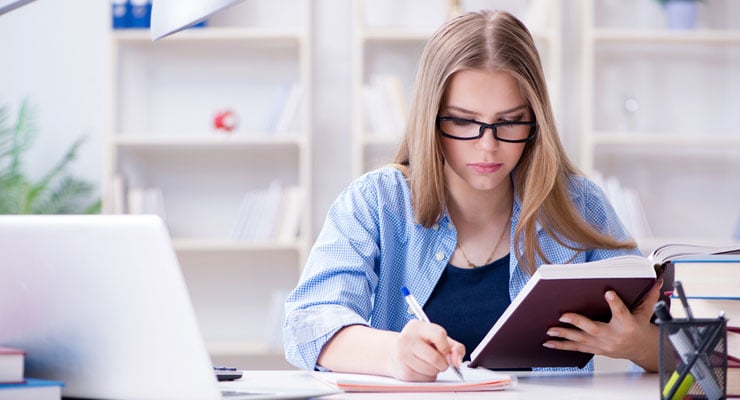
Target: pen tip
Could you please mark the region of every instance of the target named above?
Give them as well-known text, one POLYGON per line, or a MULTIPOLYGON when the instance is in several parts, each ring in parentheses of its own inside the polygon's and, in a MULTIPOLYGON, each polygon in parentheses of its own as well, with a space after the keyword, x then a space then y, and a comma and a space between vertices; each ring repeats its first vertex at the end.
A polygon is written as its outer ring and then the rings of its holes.
POLYGON ((410 295, 410 293, 408 289, 405 286, 401 288, 401 292, 404 297, 410 295))

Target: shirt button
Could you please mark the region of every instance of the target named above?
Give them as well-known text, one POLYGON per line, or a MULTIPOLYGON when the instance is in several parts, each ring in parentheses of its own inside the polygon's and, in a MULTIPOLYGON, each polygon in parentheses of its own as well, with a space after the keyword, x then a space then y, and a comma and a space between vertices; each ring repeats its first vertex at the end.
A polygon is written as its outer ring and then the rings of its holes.
POLYGON ((453 222, 448 222, 447 227, 449 229, 453 229, 454 227, 454 226, 453 222))
POLYGON ((432 229, 436 231, 437 230, 439 229, 439 225, 440 224, 436 223, 432 225, 432 229))
POLYGON ((443 252, 437 252, 436 254, 436 258, 438 261, 442 261, 443 260, 445 256, 443 252))

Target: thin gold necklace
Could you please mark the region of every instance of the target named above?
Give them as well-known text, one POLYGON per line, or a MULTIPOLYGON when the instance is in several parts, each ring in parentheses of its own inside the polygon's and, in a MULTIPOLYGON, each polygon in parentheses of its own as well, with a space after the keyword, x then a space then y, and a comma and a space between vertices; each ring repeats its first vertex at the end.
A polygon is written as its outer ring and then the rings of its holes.
POLYGON ((475 268, 487 265, 492 261, 495 252, 503 239, 505 232, 509 229, 507 229, 511 220, 511 214, 507 221, 496 244, 492 250, 488 257, 484 263, 480 265, 476 265, 471 262, 466 255, 459 242, 457 244, 457 249, 459 249, 462 256, 467 263, 469 268, 475 268))

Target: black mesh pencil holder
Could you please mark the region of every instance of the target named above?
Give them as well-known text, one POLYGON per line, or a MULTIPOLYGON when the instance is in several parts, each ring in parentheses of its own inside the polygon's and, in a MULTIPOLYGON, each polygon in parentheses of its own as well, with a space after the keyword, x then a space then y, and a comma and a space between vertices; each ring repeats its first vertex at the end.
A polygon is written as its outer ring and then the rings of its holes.
POLYGON ((726 321, 723 317, 716 319, 677 319, 669 321, 657 321, 660 328, 660 341, 659 348, 660 360, 659 369, 661 398, 665 400, 692 399, 704 399, 713 400, 726 398, 727 349, 726 344, 726 321))

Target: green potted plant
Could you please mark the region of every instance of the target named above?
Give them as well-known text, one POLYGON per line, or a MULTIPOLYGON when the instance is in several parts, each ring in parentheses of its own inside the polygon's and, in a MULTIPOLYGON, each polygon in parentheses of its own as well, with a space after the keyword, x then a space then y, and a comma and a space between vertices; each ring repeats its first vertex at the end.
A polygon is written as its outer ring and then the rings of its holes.
POLYGON ((8 106, 0 106, 0 214, 80 214, 100 212, 101 202, 99 198, 93 198, 95 187, 90 183, 72 176, 66 170, 75 158, 80 147, 84 141, 84 137, 78 138, 67 150, 55 165, 38 179, 31 179, 24 170, 23 156, 30 149, 37 134, 33 119, 34 114, 26 99, 20 103, 15 123, 10 121, 8 106))
POLYGON ((658 0, 664 10, 666 17, 667 25, 669 29, 685 30, 694 28, 696 24, 699 4, 703 0, 658 0))

